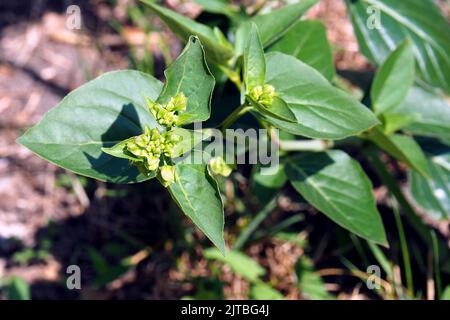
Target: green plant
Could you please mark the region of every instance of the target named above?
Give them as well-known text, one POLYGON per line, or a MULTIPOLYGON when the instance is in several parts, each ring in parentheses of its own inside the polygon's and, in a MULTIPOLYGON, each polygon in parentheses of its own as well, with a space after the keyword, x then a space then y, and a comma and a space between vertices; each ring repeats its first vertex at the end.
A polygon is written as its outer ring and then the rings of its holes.
MULTIPOLYGON (((379 150, 408 165, 411 192, 420 207, 441 218, 448 217, 450 196, 448 192, 450 112, 443 95, 450 93, 450 49, 445 34, 449 32, 448 24, 430 0, 409 0, 407 6, 393 0, 364 0, 347 2, 362 53, 379 67, 371 87, 362 103, 334 85, 336 77, 331 48, 327 41, 323 25, 317 21, 299 21, 302 16, 318 0, 305 0, 270 12, 249 17, 240 9, 220 1, 202 2, 206 10, 224 13, 230 20, 231 26, 226 35, 217 27, 212 28, 189 19, 148 0, 143 0, 186 44, 182 54, 165 70, 165 84, 150 75, 130 70, 107 73, 70 93, 61 103, 45 115, 42 121, 23 135, 18 141, 45 159, 78 174, 113 183, 135 183, 157 178, 182 210, 214 244, 221 252, 225 253, 223 205, 218 183, 236 167, 236 158, 225 163, 220 154, 209 152, 202 141, 211 136, 213 126, 201 131, 191 127, 194 122, 218 123, 223 132, 232 127, 267 128, 267 139, 280 148, 280 168, 272 176, 253 174, 253 179, 264 185, 267 198, 273 198, 288 181, 305 200, 342 227, 374 244, 389 245, 373 193, 372 183, 357 160, 367 156, 385 184, 397 199, 411 224, 428 244, 433 244, 429 231, 416 214, 415 209, 379 158, 379 150), (217 106, 228 97, 218 94, 210 107, 216 80, 221 88, 227 80, 235 85, 232 102, 237 102, 235 108, 222 109, 217 106), (381 13, 381 29, 370 30, 365 22, 369 5, 379 6, 381 13), (439 142, 439 151, 429 151, 414 136, 426 136, 439 142), (256 121, 244 124, 240 121, 245 114, 251 114, 256 121), (355 159, 346 152, 353 147, 355 159), (197 156, 201 163, 190 161, 197 156), (225 111, 229 116, 219 118, 225 111)), ((259 220, 237 244, 240 248, 260 224, 259 220)), ((260 217, 264 219, 268 213, 263 212, 260 217)))

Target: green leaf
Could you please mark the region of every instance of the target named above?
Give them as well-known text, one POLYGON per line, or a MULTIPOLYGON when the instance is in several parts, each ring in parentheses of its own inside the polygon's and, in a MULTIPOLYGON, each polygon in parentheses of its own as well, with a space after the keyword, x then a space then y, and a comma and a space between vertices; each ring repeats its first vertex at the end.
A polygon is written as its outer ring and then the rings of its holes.
POLYGON ((183 124, 188 124, 197 121, 204 121, 209 118, 211 109, 210 105, 212 93, 215 83, 214 78, 210 72, 205 60, 202 45, 197 37, 190 37, 187 45, 176 61, 165 70, 165 74, 167 81, 161 94, 158 98, 156 102, 163 104, 178 93, 182 92, 188 99, 188 103, 186 111, 182 114, 183 124))
POLYGON ((311 260, 305 257, 301 257, 296 265, 297 283, 299 289, 301 294, 305 297, 311 300, 334 300, 335 298, 333 295, 329 294, 321 277, 314 269, 313 264, 311 260))
POLYGON ((267 66, 266 73, 266 83, 274 86, 278 96, 286 102, 297 120, 296 124, 273 117, 264 115, 265 120, 277 127, 290 133, 318 139, 339 139, 358 134, 374 126, 379 123, 372 112, 348 94, 334 87, 317 71, 294 57, 275 52, 266 55, 267 66))
POLYGON ((25 280, 19 277, 15 276, 14 276, 9 279, 9 282, 7 296, 9 300, 30 300, 31 298, 30 286, 29 285, 25 280))
POLYGON ((388 135, 389 135, 414 123, 420 118, 420 115, 416 113, 412 113, 388 112, 383 114, 381 117, 383 124, 383 132, 388 135))
POLYGON ((399 106, 405 99, 414 82, 415 64, 412 42, 408 39, 404 41, 391 53, 383 64, 375 77, 371 90, 371 96, 373 108, 376 114, 381 114, 394 109, 399 106))
POLYGON ((439 138, 450 143, 450 106, 442 96, 434 92, 417 87, 413 87, 405 101, 396 111, 397 112, 412 114, 414 113, 419 115, 419 118, 412 124, 406 127, 407 131, 417 135, 420 135, 439 138))
POLYGON ((204 45, 208 61, 211 61, 220 64, 225 64, 233 55, 233 51, 230 47, 221 45, 217 40, 213 30, 207 26, 190 19, 173 11, 157 5, 151 0, 140 0, 150 7, 151 10, 160 17, 177 36, 187 43, 192 35, 198 36, 204 45))
POLYGON ((194 0, 197 4, 201 6, 203 10, 213 13, 218 14, 222 14, 227 16, 231 19, 238 19, 239 15, 238 14, 240 10, 239 7, 233 4, 226 0, 194 0))
POLYGON ((173 157, 179 157, 186 154, 193 149, 198 145, 205 139, 210 137, 207 130, 195 131, 197 130, 190 130, 182 128, 176 128, 172 130, 175 134, 181 137, 181 141, 175 146, 173 153, 173 157))
POLYGON ((405 38, 409 38, 413 41, 414 51, 416 57, 418 77, 430 85, 442 88, 445 92, 450 93, 450 43, 449 39, 450 27, 440 10, 431 0, 410 0, 406 1, 392 0, 363 0, 355 1, 347 0, 353 25, 362 53, 372 62, 380 65, 386 58, 405 38), (377 8, 380 13, 380 23, 378 28, 371 24, 377 17, 376 12, 377 8))
POLYGON ((251 22, 255 23, 258 28, 262 43, 265 48, 272 44, 284 35, 303 15, 307 11, 319 1, 317 0, 303 0, 295 4, 288 5, 263 15, 257 15, 248 21, 241 24, 237 30, 235 48, 237 57, 242 54, 247 43, 251 27, 251 22))
POLYGON ((272 200, 280 190, 285 184, 287 180, 283 165, 279 165, 276 169, 272 174, 262 174, 261 167, 259 166, 254 166, 253 172, 250 185, 251 189, 251 194, 257 198, 261 204, 263 206, 272 200))
POLYGON ((388 136, 382 132, 379 128, 374 128, 371 132, 368 138, 380 148, 385 151, 398 160, 402 161, 421 174, 425 176, 429 176, 429 170, 426 158, 421 148, 413 138, 405 135, 396 134, 388 136))
POLYGON ((442 295, 441 300, 450 300, 450 285, 448 285, 444 290, 443 294, 442 295))
POLYGON ((203 255, 206 259, 211 260, 216 260, 221 262, 225 264, 230 267, 233 272, 241 276, 250 282, 257 282, 261 276, 265 274, 266 270, 262 267, 255 261, 243 253, 236 251, 228 251, 225 257, 222 253, 215 249, 207 249, 203 251, 203 255))
POLYGON ((194 223, 212 242, 224 255, 225 252, 225 245, 223 237, 224 219, 223 205, 216 181, 210 175, 205 164, 193 164, 180 162, 176 166, 177 178, 176 182, 170 185, 169 190, 172 197, 183 211, 194 223))
POLYGON ((440 158, 429 158, 428 163, 430 174, 429 178, 424 177, 411 170, 408 173, 408 178, 410 190, 413 200, 422 208, 435 219, 450 219, 450 168, 441 165, 441 162, 435 161, 440 158))
POLYGON ((250 287, 249 297, 250 299, 259 300, 283 300, 284 296, 277 290, 272 287, 268 284, 260 282, 258 282, 250 287))
POLYGON ((260 114, 275 118, 276 119, 293 123, 297 123, 297 119, 295 115, 291 110, 288 104, 284 100, 279 97, 274 97, 273 100, 272 105, 268 107, 265 107, 259 104, 255 101, 249 96, 246 96, 247 100, 251 101, 256 108, 256 109, 260 114))
POLYGON ((314 153, 306 154, 290 159, 286 166, 286 173, 294 188, 311 204, 339 225, 363 238, 383 245, 387 245, 385 233, 381 219, 376 207, 375 200, 372 191, 372 184, 358 163, 343 152, 335 150, 324 153, 314 153))
POLYGON ((244 70, 243 74, 247 92, 256 86, 260 86, 264 85, 266 67, 265 60, 264 52, 258 33, 258 31, 256 26, 253 22, 252 25, 249 39, 248 44, 244 50, 243 63, 244 70))
POLYGON ((85 84, 68 95, 55 107, 45 114, 42 120, 18 139, 18 142, 48 161, 79 174, 103 181, 119 183, 128 183, 144 181, 150 178, 140 174, 136 166, 130 166, 128 160, 114 157, 103 152, 101 147, 110 147, 130 137, 141 134, 145 125, 154 128, 158 126, 146 107, 145 98, 156 99, 161 91, 162 83, 151 76, 135 71, 123 71, 109 72, 85 84))
POLYGON ((274 45, 270 47, 269 51, 276 51, 297 57, 300 60, 319 71, 327 80, 331 81, 335 75, 335 70, 332 50, 327 38, 325 26, 319 20, 307 20, 298 22, 279 40, 274 45))

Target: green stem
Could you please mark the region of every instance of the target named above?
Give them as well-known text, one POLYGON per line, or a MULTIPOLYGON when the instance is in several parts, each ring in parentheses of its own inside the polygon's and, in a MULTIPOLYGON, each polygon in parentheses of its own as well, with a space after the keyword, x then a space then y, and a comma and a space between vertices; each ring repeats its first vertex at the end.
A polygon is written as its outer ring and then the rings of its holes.
POLYGON ((302 151, 319 152, 327 150, 333 146, 333 142, 325 140, 279 140, 280 150, 289 151, 302 151))
POLYGON ((224 131, 228 128, 238 119, 243 115, 253 109, 253 107, 249 106, 244 103, 232 112, 219 126, 222 131, 224 131))
POLYGON ((277 205, 277 199, 276 197, 270 201, 255 217, 240 235, 235 243, 234 247, 232 248, 235 250, 240 250, 244 245, 250 237, 252 234, 257 228, 269 215, 276 207, 277 205))
POLYGON ((413 297, 414 293, 413 277, 412 272, 411 262, 407 242, 403 225, 401 219, 399 211, 397 207, 397 204, 393 203, 392 206, 393 210, 399 235, 400 243, 405 271, 405 275, 407 284, 408 291, 411 297, 413 297))

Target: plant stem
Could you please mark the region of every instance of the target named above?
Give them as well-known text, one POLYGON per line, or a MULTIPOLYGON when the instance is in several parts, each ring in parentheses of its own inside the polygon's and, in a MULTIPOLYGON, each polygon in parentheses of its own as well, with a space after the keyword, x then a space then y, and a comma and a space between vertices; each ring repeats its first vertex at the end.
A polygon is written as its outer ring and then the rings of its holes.
POLYGON ((275 197, 258 213, 245 229, 240 235, 235 243, 233 250, 240 250, 260 224, 262 223, 277 206, 277 198, 275 197))
POLYGON ((302 151, 319 152, 327 150, 333 146, 333 142, 325 140, 280 140, 279 143, 281 150, 286 151, 302 151))
POLYGON ((243 115, 254 108, 244 103, 232 112, 219 126, 222 131, 224 131, 228 128, 238 119, 243 115))
POLYGON ((401 219, 399 211, 396 203, 393 203, 392 206, 394 213, 395 218, 400 240, 400 244, 403 260, 405 271, 405 275, 407 284, 407 288, 409 293, 412 298, 414 294, 413 277, 411 263, 408 246, 403 225, 401 219))

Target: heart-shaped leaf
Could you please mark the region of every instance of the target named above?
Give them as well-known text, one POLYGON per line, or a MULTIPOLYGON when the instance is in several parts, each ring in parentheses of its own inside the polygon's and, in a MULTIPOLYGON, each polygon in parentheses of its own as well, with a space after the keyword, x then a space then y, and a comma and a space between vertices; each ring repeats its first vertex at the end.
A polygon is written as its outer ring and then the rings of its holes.
POLYGON ((375 78, 371 90, 371 97, 373 108, 376 114, 381 114, 399 107, 406 97, 414 82, 415 64, 412 42, 408 39, 399 45, 397 49, 393 51, 382 65, 375 78))
POLYGON ((377 210, 375 200, 373 195, 371 182, 358 163, 343 152, 335 150, 324 153, 308 153, 290 159, 286 165, 286 173, 294 188, 312 205, 342 227, 366 239, 387 246, 385 231, 379 214, 377 210))
POLYGON ((370 110, 346 93, 334 87, 317 71, 294 57, 275 52, 266 55, 266 83, 274 86, 278 96, 286 102, 297 120, 296 124, 273 117, 264 115, 265 120, 279 128, 293 134, 301 135, 312 138, 327 139, 339 139, 358 134, 374 126, 379 123, 375 116, 370 110))
POLYGON ((182 92, 188 99, 187 109, 181 115, 183 120, 183 124, 188 124, 197 121, 205 121, 210 117, 211 105, 210 107, 211 98, 215 82, 214 78, 210 72, 205 60, 203 49, 198 37, 190 37, 186 46, 176 61, 165 70, 166 83, 160 96, 158 97, 157 102, 162 104, 166 103, 177 94, 182 92))
POLYGON ((212 29, 207 26, 190 19, 173 11, 160 6, 154 3, 154 1, 148 0, 140 0, 150 7, 151 10, 160 17, 177 36, 187 43, 192 35, 198 36, 204 45, 208 60, 220 64, 225 64, 233 55, 233 50, 228 46, 221 45, 212 29))
POLYGON ((353 26, 362 52, 371 62, 380 65, 393 50, 406 38, 412 38, 414 51, 416 57, 419 77, 430 85, 442 88, 445 92, 450 93, 450 43, 449 39, 450 27, 445 18, 432 0, 410 0, 406 1, 392 0, 360 0, 356 1, 346 0, 351 15, 353 26))
POLYGON ((194 164, 181 162, 176 165, 177 179, 174 183, 170 185, 169 190, 172 197, 177 203, 182 210, 194 223, 212 242, 224 255, 225 252, 225 246, 223 237, 224 219, 223 205, 216 181, 210 175, 206 165, 202 164, 194 164))
POLYGON ((148 75, 135 71, 117 71, 105 74, 85 84, 68 95, 54 108, 49 111, 40 122, 19 138, 18 142, 45 159, 51 162, 76 173, 103 181, 119 183, 128 183, 144 181, 150 178, 140 174, 135 166, 130 166, 128 160, 115 157, 102 152, 102 147, 110 147, 130 137, 141 134, 145 125, 151 128, 157 127, 157 123, 148 110, 145 103, 145 97, 156 99, 161 91, 163 85, 160 81, 148 75))
POLYGON ((327 38, 325 26, 319 20, 307 20, 297 22, 287 33, 272 46, 268 50, 272 52, 276 51, 297 57, 300 60, 319 71, 327 80, 331 81, 335 75, 335 70, 332 50, 327 38))

